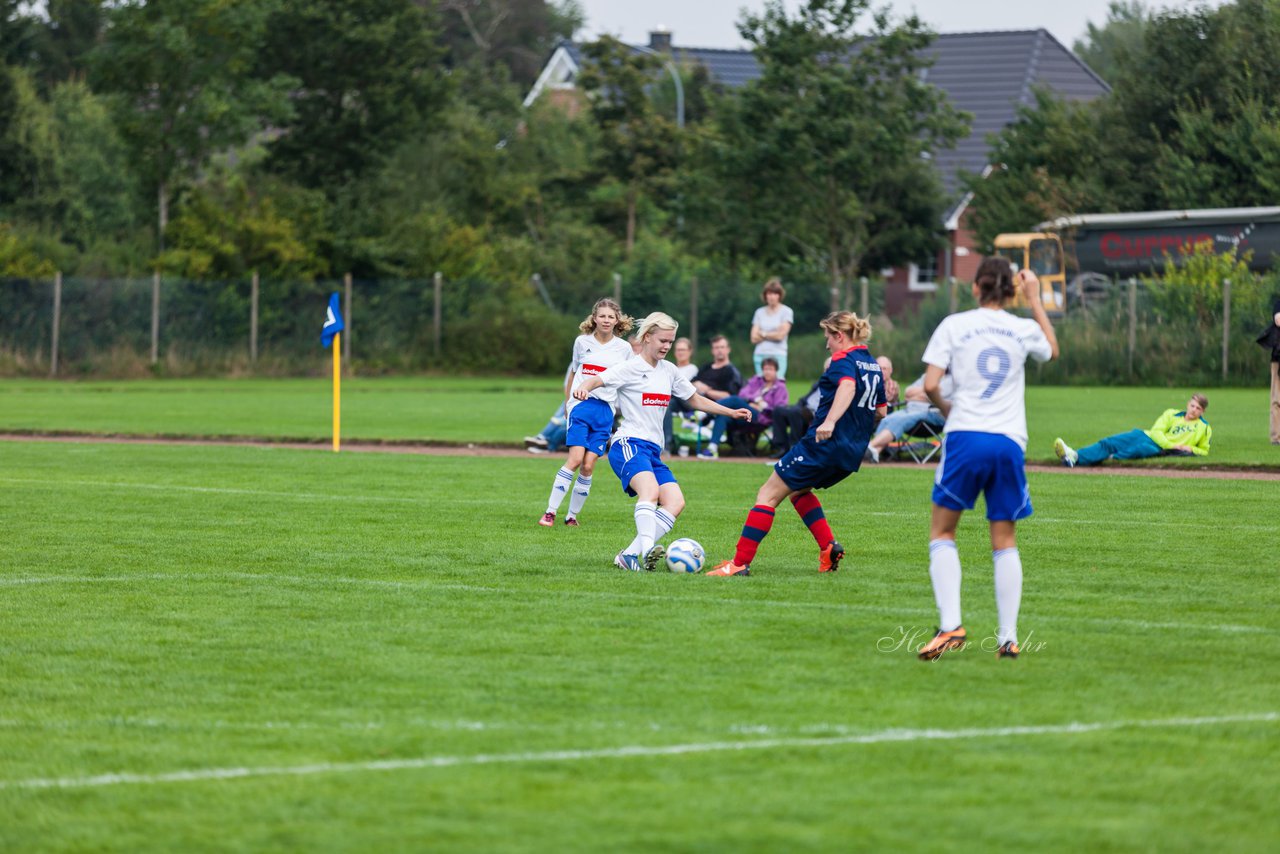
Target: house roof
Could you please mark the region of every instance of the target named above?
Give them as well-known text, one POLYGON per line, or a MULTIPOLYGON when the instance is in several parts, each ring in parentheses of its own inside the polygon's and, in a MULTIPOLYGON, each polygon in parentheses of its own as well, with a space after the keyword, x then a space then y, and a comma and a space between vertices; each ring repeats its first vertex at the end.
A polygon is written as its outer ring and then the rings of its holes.
MULTIPOLYGON (((951 149, 936 151, 935 161, 952 208, 943 219, 953 221, 965 205, 959 180, 960 171, 981 173, 990 161, 987 138, 1015 120, 1017 107, 1034 104, 1033 89, 1040 85, 1069 100, 1090 100, 1109 92, 1108 84, 1044 29, 939 34, 925 52, 934 61, 923 78, 945 92, 954 108, 973 114, 969 135, 951 149)), ((729 87, 740 87, 761 76, 759 65, 751 51, 674 46, 671 52, 678 62, 703 64, 714 81, 729 87)), ((583 60, 579 45, 563 40, 525 102, 530 105, 545 86, 571 87, 583 60)))

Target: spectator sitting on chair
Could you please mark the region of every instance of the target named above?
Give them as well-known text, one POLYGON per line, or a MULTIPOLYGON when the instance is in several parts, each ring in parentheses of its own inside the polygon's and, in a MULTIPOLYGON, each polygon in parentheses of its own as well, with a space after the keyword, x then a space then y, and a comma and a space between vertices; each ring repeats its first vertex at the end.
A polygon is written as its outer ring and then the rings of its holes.
POLYGON ((1207 398, 1202 394, 1197 393, 1192 395, 1184 410, 1168 409, 1156 421, 1150 430, 1145 431, 1137 429, 1106 437, 1076 451, 1069 446, 1059 437, 1054 444, 1055 455, 1068 467, 1097 465, 1111 458, 1121 460, 1138 459, 1161 455, 1188 456, 1208 456, 1212 433, 1210 425, 1202 416, 1207 407, 1207 398))
MULTIPOLYGON (((679 337, 674 341, 673 350, 677 372, 692 383, 699 372, 696 365, 691 361, 692 353, 692 343, 688 337, 679 337)), ((682 417, 695 411, 684 401, 677 398, 672 398, 664 419, 664 439, 667 451, 672 452, 676 451, 674 439, 674 416, 679 413, 682 417)))
MULTIPOLYGON (((891 442, 897 441, 924 422, 939 431, 944 428, 946 419, 938 409, 934 408, 923 390, 924 375, 921 375, 917 380, 908 386, 903 394, 905 405, 887 416, 879 425, 879 429, 868 445, 867 458, 876 463, 880 462, 881 455, 891 442)), ((948 371, 942 376, 939 393, 949 402, 954 394, 955 383, 948 371)))
MULTIPOLYGON (((538 454, 556 451, 563 447, 567 436, 566 400, 561 399, 558 407, 542 430, 532 436, 525 436, 523 440, 526 450, 531 453, 538 454)), ((565 382, 568 382, 573 372, 571 365, 565 375, 565 382)))
MULTIPOLYGON (((771 446, 768 453, 772 457, 781 457, 804 436, 814 416, 821 397, 818 380, 800 401, 795 404, 775 407, 771 415, 773 423, 773 433, 771 446)), ((829 358, 823 365, 824 373, 831 362, 829 358)))
POLYGON ((698 393, 711 400, 718 401, 738 393, 742 387, 743 381, 740 372, 730 361, 730 346, 724 335, 717 335, 710 340, 713 361, 699 370, 694 379, 693 384, 698 393))
MULTIPOLYGON (((785 381, 778 376, 778 362, 773 356, 765 356, 762 361, 761 373, 749 379, 739 395, 733 395, 721 399, 721 405, 734 409, 744 407, 752 411, 751 425, 765 427, 771 423, 771 414, 776 407, 787 404, 788 396, 785 381)), ((717 415, 715 419, 707 448, 699 452, 699 456, 714 458, 716 451, 730 420, 729 416, 717 415)))
POLYGON ((563 446, 567 435, 567 421, 565 411, 565 402, 562 400, 559 407, 548 422, 537 435, 524 437, 524 443, 527 451, 537 454, 557 451, 563 446))
POLYGON ((892 379, 893 369, 893 362, 887 356, 878 356, 875 361, 881 366, 885 389, 886 405, 891 409, 899 404, 900 391, 898 382, 892 379))

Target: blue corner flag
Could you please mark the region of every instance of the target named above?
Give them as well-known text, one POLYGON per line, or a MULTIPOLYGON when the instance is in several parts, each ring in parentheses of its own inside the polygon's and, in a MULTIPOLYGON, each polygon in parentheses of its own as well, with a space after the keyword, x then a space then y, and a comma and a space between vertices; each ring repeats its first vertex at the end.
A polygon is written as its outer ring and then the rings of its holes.
POLYGON ((326 348, 330 346, 335 335, 343 331, 345 327, 340 308, 340 296, 337 291, 331 294, 327 311, 327 317, 321 332, 321 343, 326 348))

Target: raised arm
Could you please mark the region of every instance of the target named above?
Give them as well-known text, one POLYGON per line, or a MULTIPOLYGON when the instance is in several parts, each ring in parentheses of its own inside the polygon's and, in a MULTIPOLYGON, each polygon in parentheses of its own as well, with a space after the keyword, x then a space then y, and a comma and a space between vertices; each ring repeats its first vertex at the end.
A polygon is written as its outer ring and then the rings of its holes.
POLYGON ((1024 296, 1032 312, 1033 318, 1041 328, 1051 347, 1051 360, 1059 357, 1059 347, 1055 332, 1044 308, 1041 298, 1041 285, 1038 278, 1034 272, 1028 269, 1023 269, 1017 274, 1022 283, 1024 296))

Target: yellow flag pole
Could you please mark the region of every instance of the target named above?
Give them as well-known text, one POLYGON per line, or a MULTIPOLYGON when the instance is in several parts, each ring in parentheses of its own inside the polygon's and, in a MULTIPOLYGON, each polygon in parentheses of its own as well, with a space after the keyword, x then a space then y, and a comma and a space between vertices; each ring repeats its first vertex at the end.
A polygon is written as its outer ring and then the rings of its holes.
POLYGON ((333 355, 333 450, 336 454, 340 448, 340 368, 341 334, 339 333, 334 336, 332 343, 333 355))

